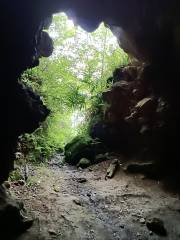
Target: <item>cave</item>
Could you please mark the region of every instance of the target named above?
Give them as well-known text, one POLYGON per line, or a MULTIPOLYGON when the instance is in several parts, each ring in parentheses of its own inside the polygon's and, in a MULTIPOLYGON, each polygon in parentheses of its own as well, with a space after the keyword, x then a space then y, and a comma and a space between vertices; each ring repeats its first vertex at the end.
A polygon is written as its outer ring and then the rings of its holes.
MULTIPOLYGON (((1 151, 0 170, 0 183, 2 184, 8 178, 9 174, 13 169, 14 155, 16 151, 18 137, 24 133, 30 133, 39 127, 40 123, 44 121, 49 114, 49 110, 43 103, 38 95, 34 93, 28 88, 18 81, 23 71, 38 65, 40 56, 49 57, 53 51, 52 42, 48 34, 42 30, 49 28, 53 13, 64 12, 85 30, 90 32, 95 30, 101 22, 105 23, 119 40, 121 47, 131 56, 137 59, 143 80, 150 84, 154 94, 165 101, 168 106, 168 111, 164 113, 165 124, 155 135, 151 142, 153 150, 154 157, 158 159, 158 175, 167 175, 170 182, 175 182, 178 191, 179 175, 178 138, 179 132, 179 82, 178 78, 179 74, 180 26, 180 3, 176 0, 154 0, 150 1, 134 0, 119 1, 117 0, 84 1, 80 0, 75 1, 71 0, 67 1, 63 0, 41 1, 34 2, 30 1, 8 1, 2 0, 0 4, 1 8, 2 38, 1 83, 3 93, 1 93, 2 105, 3 112, 2 113, 1 125, 3 140, 1 151)), ((9 228, 18 233, 27 229, 31 226, 32 222, 25 222, 19 212, 20 207, 18 203, 10 204, 11 201, 2 185, 0 196, 2 208, 0 212, 0 235, 3 236, 5 228, 9 228), (11 211, 14 217, 7 218, 11 211)), ((129 232, 119 237, 115 235, 114 239, 133 239, 129 232)), ((180 232, 173 238, 166 239, 178 239, 180 232)), ((163 226, 160 221, 156 226, 163 226)), ((136 236, 137 240, 144 236, 136 236)), ((145 220, 141 218, 142 225, 145 220)), ((109 237, 103 239, 113 239, 109 237)))

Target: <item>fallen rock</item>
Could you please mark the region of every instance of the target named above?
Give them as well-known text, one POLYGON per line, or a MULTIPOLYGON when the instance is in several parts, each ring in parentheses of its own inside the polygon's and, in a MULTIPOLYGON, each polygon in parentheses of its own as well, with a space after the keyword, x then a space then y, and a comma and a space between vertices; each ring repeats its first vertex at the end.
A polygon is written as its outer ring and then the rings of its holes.
POLYGON ((142 224, 146 224, 144 223, 146 222, 144 218, 140 218, 139 222, 142 224))
POLYGON ((135 107, 136 110, 140 116, 149 116, 153 113, 154 113, 156 109, 157 103, 158 102, 154 101, 156 100, 150 97, 146 98, 145 98, 138 102, 136 106, 135 107))
POLYGON ((91 165, 91 161, 90 160, 86 158, 82 158, 77 165, 78 169, 79 167, 83 169, 89 167, 91 165))
POLYGON ((108 178, 113 178, 114 175, 118 168, 119 164, 118 160, 116 159, 114 160, 112 161, 114 162, 112 162, 107 170, 106 177, 105 175, 105 180, 108 178))
POLYGON ((60 191, 59 186, 53 186, 53 190, 57 193, 60 191))
POLYGON ((125 172, 131 173, 135 173, 144 174, 146 177, 155 179, 159 177, 160 177, 159 174, 159 168, 157 164, 152 162, 148 162, 144 163, 129 163, 124 170, 125 170, 125 172))
POLYGON ((146 221, 146 225, 149 230, 157 234, 158 235, 163 236, 167 236, 167 232, 164 226, 164 224, 162 220, 158 218, 153 218, 149 219, 146 221))

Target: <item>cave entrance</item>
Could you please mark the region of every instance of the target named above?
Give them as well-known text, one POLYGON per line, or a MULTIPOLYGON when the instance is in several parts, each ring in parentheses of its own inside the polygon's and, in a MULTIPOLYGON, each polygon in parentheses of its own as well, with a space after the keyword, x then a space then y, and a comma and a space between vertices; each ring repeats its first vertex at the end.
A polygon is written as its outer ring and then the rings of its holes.
MULTIPOLYGON (((48 161, 48 165, 37 165, 27 164, 21 173, 18 168, 11 176, 12 183, 5 182, 7 187, 12 186, 12 191, 17 198, 24 200, 26 206, 38 219, 34 226, 19 239, 72 239, 76 240, 83 239, 138 239, 143 238, 150 239, 153 233, 166 236, 167 232, 165 226, 172 225, 168 231, 175 233, 174 226, 178 226, 179 219, 179 205, 175 196, 167 196, 155 181, 146 180, 142 184, 142 176, 128 175, 120 169, 119 174, 112 178, 113 174, 120 165, 121 156, 105 153, 96 155, 99 165, 93 164, 83 171, 81 167, 89 165, 88 159, 81 156, 76 159, 72 156, 73 161, 84 160, 75 164, 80 169, 60 165, 60 154, 48 161), (174 219, 167 214, 172 214, 169 209, 173 209, 174 219), (22 173, 26 181, 22 181, 22 173), (110 174, 107 181, 107 173, 110 174), (176 213, 174 206, 178 208, 176 213), (103 162, 104 158, 108 161, 103 162)), ((68 149, 70 154, 74 143, 78 143, 87 151, 86 147, 91 140, 87 137, 89 122, 94 121, 102 114, 105 106, 101 99, 102 94, 112 83, 111 77, 113 70, 121 65, 126 65, 129 57, 119 48, 117 41, 103 24, 96 32, 90 34, 75 26, 65 15, 55 15, 53 23, 48 31, 54 40, 55 46, 54 54, 48 59, 41 59, 40 66, 24 73, 22 77, 23 82, 29 85, 40 95, 42 100, 51 110, 51 114, 45 123, 33 134, 27 134, 20 138, 19 153, 18 158, 23 157, 29 161, 44 162, 56 151, 61 152, 64 145, 78 134, 84 135, 85 141, 81 142, 82 138, 78 139, 70 144, 68 149)), ((140 102, 142 106, 147 103, 155 103, 146 97, 146 101, 140 102)), ((129 168, 140 166, 149 166, 151 170, 153 165, 133 165, 129 168)), ((16 212, 14 207, 7 207, 8 211, 16 212)), ((126 89, 127 83, 122 86, 126 89)), ((137 97, 137 89, 134 92, 137 97)), ((122 134, 124 129, 121 127, 122 134)), ((109 140, 113 142, 114 138, 109 140)))
POLYGON ((33 134, 26 134, 21 140, 27 142, 27 148, 30 144, 30 151, 27 158, 36 161, 43 161, 51 156, 55 151, 63 149, 66 144, 72 140, 75 136, 80 135, 88 136, 88 128, 92 121, 96 121, 96 118, 101 117, 103 106, 101 94, 111 86, 112 82, 111 76, 116 67, 127 65, 128 61, 128 56, 119 46, 116 38, 109 29, 102 23, 97 30, 91 33, 86 32, 80 27, 75 25, 72 20, 68 19, 65 13, 61 13, 53 16, 52 23, 47 31, 54 42, 54 50, 52 55, 48 58, 41 58, 39 66, 25 72, 22 77, 23 81, 32 87, 34 91, 38 93, 45 104, 52 112, 44 124, 33 134))

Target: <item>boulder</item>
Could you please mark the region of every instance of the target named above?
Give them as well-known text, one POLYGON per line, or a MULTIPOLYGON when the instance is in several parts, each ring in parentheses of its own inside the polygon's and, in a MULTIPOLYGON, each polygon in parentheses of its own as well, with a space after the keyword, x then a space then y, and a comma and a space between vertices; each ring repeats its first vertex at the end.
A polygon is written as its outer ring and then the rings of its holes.
POLYGON ((142 174, 149 178, 156 179, 156 178, 160 178, 162 174, 160 174, 160 170, 158 164, 153 162, 137 163, 133 162, 131 163, 130 163, 126 166, 125 171, 129 173, 137 173, 142 174))
POLYGON ((107 150, 102 143, 94 139, 94 140, 89 137, 77 136, 79 137, 76 137, 69 143, 65 146, 65 162, 66 162, 71 165, 77 165, 82 158, 85 158, 89 160, 91 162, 89 163, 94 163, 95 159, 95 156, 100 153, 106 152, 107 150))
POLYGON ((130 109, 132 97, 132 92, 133 84, 125 81, 119 81, 121 82, 117 82, 112 86, 113 87, 102 94, 103 101, 105 101, 108 105, 107 109, 106 107, 105 115, 104 117, 106 122, 111 123, 116 123, 120 120, 123 120, 126 116, 130 114, 130 109))
POLYGON ((13 199, 8 192, 6 192, 5 188, 2 186, 0 186, 0 222, 1 236, 5 237, 2 239, 10 239, 11 236, 15 236, 24 232, 33 225, 33 220, 25 220, 22 214, 22 211, 24 211, 23 204, 13 199))
POLYGON ((124 80, 128 82, 136 80, 136 79, 138 75, 138 70, 139 70, 137 66, 134 66, 130 65, 128 66, 127 66, 123 68, 123 72, 124 80))
POLYGON ((138 102, 135 107, 135 110, 139 116, 144 117, 150 117, 151 115, 151 114, 155 113, 157 105, 157 103, 153 97, 149 97, 145 98, 138 102))
POLYGON ((86 158, 82 158, 77 165, 78 169, 79 167, 84 169, 85 168, 89 167, 91 165, 91 161, 90 160, 86 158))

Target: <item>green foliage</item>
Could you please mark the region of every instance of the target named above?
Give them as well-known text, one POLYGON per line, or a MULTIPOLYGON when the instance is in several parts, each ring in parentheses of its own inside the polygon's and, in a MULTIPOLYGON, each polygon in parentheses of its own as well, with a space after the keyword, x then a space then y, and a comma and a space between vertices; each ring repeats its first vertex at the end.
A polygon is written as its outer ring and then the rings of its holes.
POLYGON ((17 170, 12 171, 9 177, 9 181, 14 182, 14 181, 23 180, 23 177, 21 173, 20 169, 15 169, 17 170))
POLYGON ((88 123, 92 116, 98 113, 102 115, 102 109, 103 105, 101 101, 101 93, 109 87, 107 80, 112 74, 113 70, 120 65, 126 65, 128 62, 128 56, 120 49, 116 40, 113 36, 109 29, 105 28, 104 24, 100 25, 99 29, 92 33, 88 33, 84 31, 79 27, 73 25, 72 21, 68 20, 65 14, 59 14, 54 16, 53 23, 50 28, 49 32, 54 41, 55 50, 52 56, 47 59, 43 57, 40 61, 40 65, 36 68, 27 70, 22 77, 22 81, 30 86, 39 93, 43 101, 51 110, 51 114, 43 125, 33 134, 27 134, 21 137, 21 142, 26 143, 27 151, 27 158, 32 161, 42 161, 49 158, 54 152, 64 147, 64 145, 80 133, 87 136, 88 123))

